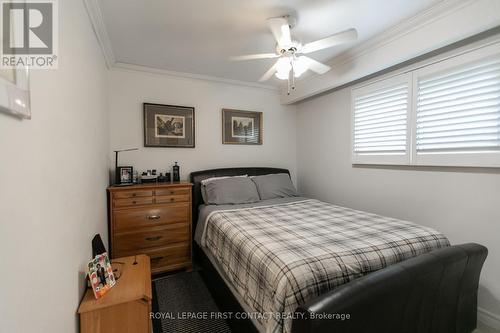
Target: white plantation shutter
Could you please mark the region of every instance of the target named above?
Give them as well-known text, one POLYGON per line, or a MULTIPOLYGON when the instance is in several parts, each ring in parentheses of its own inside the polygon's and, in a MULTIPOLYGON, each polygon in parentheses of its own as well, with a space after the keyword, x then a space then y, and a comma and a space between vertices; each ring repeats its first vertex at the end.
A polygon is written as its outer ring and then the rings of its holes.
POLYGON ((496 151, 500 150, 500 56, 498 58, 462 66, 443 74, 435 74, 418 80, 417 124, 416 135, 416 144, 417 154, 424 153, 466 153, 496 151))
POLYGON ((500 167, 500 40, 487 45, 479 46, 454 56, 448 55, 431 63, 418 65, 405 73, 375 82, 352 90, 352 164, 387 164, 476 167, 500 167))
POLYGON ((353 157, 354 163, 403 163, 407 163, 408 149, 408 111, 410 107, 410 82, 409 75, 405 74, 388 80, 363 87, 353 92, 353 157))

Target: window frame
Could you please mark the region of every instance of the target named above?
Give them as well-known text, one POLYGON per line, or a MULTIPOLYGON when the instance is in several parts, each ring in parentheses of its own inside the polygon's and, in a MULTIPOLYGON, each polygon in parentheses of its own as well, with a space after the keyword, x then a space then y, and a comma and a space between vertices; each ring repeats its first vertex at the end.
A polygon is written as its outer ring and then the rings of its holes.
POLYGON ((482 152, 469 152, 425 153, 417 154, 416 143, 417 110, 418 96, 418 79, 434 74, 444 73, 471 63, 495 57, 500 57, 500 40, 493 43, 482 45, 466 51, 457 53, 441 59, 424 63, 419 66, 404 69, 397 73, 370 81, 360 86, 356 86, 351 89, 351 140, 350 144, 352 165, 389 165, 422 166, 467 167, 500 167, 500 151, 482 152), (409 94, 407 121, 407 149, 405 155, 357 154, 354 149, 354 130, 355 98, 361 95, 376 91, 402 82, 403 78, 408 79, 409 94))

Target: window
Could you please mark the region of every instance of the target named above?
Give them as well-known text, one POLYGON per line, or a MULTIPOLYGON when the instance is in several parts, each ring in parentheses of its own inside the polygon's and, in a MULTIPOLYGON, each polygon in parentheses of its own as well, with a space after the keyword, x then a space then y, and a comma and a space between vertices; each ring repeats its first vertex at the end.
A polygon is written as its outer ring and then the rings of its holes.
POLYGON ((357 90, 353 94, 353 159, 358 163, 382 163, 386 161, 396 164, 407 164, 409 160, 408 137, 409 130, 408 123, 410 104, 410 92, 411 76, 403 74, 357 90))
POLYGON ((353 90, 353 119, 352 123, 353 147, 353 164, 389 164, 500 167, 500 48, 498 44, 494 44, 381 81, 353 90))

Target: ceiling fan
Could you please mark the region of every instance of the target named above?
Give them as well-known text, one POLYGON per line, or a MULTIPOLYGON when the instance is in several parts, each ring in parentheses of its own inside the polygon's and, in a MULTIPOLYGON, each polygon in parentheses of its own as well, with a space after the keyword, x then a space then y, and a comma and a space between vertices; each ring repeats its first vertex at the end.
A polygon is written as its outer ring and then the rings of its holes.
POLYGON ((288 94, 290 94, 290 90, 295 88, 295 78, 300 77, 307 69, 319 74, 324 74, 332 68, 304 55, 352 41, 357 40, 357 31, 354 29, 349 29, 319 40, 302 45, 300 42, 292 39, 290 29, 294 20, 288 16, 271 18, 267 20, 267 24, 277 42, 276 53, 269 53, 245 55, 231 57, 230 59, 236 61, 261 59, 278 58, 277 62, 258 80, 261 82, 269 80, 273 74, 279 79, 284 80, 288 80, 288 94))

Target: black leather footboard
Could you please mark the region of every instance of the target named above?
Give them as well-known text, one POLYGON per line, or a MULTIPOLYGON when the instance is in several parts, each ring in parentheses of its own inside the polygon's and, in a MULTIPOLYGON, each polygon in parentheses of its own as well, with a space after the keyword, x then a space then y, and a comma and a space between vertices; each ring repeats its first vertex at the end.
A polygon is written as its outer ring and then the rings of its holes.
POLYGON ((390 266, 343 285, 299 307, 296 311, 300 314, 293 322, 292 333, 316 332, 367 333, 377 332, 390 333, 459 333, 472 332, 477 326, 477 292, 480 273, 488 252, 485 247, 477 244, 463 244, 440 249, 390 266))

